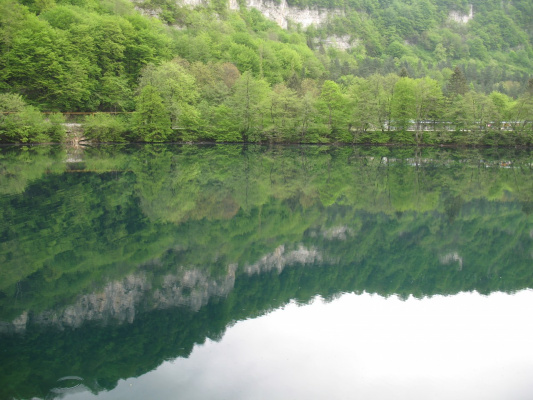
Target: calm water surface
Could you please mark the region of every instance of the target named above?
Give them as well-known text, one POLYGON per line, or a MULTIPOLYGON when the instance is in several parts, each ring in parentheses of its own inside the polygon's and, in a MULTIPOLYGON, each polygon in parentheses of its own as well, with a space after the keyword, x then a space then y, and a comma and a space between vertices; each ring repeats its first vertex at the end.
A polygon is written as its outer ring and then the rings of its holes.
POLYGON ((78 149, 56 147, 0 148, 0 399, 95 399, 346 399, 361 398, 384 399, 528 399, 533 397, 533 321, 530 317, 533 300, 533 172, 531 152, 510 150, 472 150, 302 147, 162 146, 108 146, 78 149))

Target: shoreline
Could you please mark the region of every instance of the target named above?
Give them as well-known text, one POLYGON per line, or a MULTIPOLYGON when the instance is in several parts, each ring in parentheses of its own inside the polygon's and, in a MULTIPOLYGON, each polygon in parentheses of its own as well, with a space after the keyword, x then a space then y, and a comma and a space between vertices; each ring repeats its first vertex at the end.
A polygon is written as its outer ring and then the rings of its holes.
POLYGON ((29 147, 52 146, 77 147, 94 147, 112 145, 168 145, 191 146, 241 145, 246 146, 305 146, 328 147, 365 147, 414 148, 444 148, 457 149, 461 148, 482 149, 500 148, 509 149, 533 149, 533 145, 505 144, 492 145, 486 144, 469 144, 449 143, 445 144, 419 143, 346 143, 342 142, 330 143, 298 142, 213 142, 209 141, 187 142, 170 141, 168 142, 149 142, 135 141, 113 142, 97 142, 86 141, 76 144, 64 142, 43 142, 21 143, 0 143, 0 148, 15 147, 29 147))

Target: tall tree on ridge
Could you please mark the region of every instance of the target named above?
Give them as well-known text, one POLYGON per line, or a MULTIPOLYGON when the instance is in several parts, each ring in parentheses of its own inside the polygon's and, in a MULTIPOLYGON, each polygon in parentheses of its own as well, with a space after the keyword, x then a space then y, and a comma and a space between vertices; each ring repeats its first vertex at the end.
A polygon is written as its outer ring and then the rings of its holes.
POLYGON ((462 70, 457 66, 456 66, 453 73, 450 78, 447 87, 447 92, 449 97, 453 97, 457 95, 464 95, 468 91, 468 87, 466 78, 462 70))

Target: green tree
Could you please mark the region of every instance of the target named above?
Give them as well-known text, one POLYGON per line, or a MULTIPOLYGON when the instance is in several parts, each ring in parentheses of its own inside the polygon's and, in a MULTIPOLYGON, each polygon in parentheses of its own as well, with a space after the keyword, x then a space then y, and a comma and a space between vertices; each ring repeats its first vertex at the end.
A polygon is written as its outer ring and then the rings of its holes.
POLYGON ((417 144, 421 140, 420 135, 421 131, 428 121, 438 119, 442 113, 443 99, 442 91, 439 84, 436 80, 429 78, 423 78, 415 80, 415 110, 416 132, 416 138, 417 144), (426 122, 423 125, 422 122, 426 122))
POLYGON ((59 142, 65 139, 65 130, 62 124, 64 120, 60 115, 52 115, 45 119, 43 115, 34 107, 26 104, 20 95, 14 94, 0 94, 0 142, 15 143, 50 142, 59 142))
POLYGON ((85 118, 83 126, 84 130, 84 136, 88 139, 95 142, 121 142, 125 141, 127 132, 129 127, 123 119, 117 116, 104 113, 96 113, 85 118))
POLYGON ((279 141, 291 141, 298 140, 298 133, 297 129, 300 124, 299 120, 302 109, 302 104, 295 91, 289 88, 284 84, 278 84, 273 89, 271 94, 270 115, 273 126, 275 138, 279 141))
POLYGON ((472 121, 472 113, 469 104, 468 97, 460 95, 456 95, 446 101, 446 106, 445 108, 444 119, 450 125, 445 127, 446 130, 450 129, 454 129, 456 133, 462 132, 468 129, 472 121))
POLYGON ((487 50, 484 44, 482 39, 480 37, 476 37, 467 41, 467 43, 469 47, 470 56, 474 58, 476 58, 480 60, 485 61, 488 59, 489 55, 487 50))
POLYGON ((90 95, 87 71, 81 63, 71 57, 68 40, 64 32, 55 30, 45 21, 39 19, 33 15, 28 15, 24 21, 24 28, 16 32, 10 40, 9 51, 2 54, 0 63, 6 66, 4 73, 4 83, 15 92, 24 93, 29 102, 51 109, 71 110, 76 109, 89 100, 90 95))
POLYGON ((446 61, 447 57, 447 52, 445 48, 442 43, 437 43, 433 53, 435 58, 438 62, 442 62, 446 61))
POLYGON ((518 98, 511 108, 512 117, 511 120, 511 125, 513 130, 522 134, 525 135, 527 131, 533 129, 533 78, 529 78, 528 85, 526 92, 518 98))
POLYGON ((261 79, 257 79, 252 76, 251 72, 245 71, 235 83, 232 96, 228 99, 227 104, 232 111, 233 117, 239 130, 242 142, 248 142, 250 138, 257 139, 262 131, 264 124, 263 120, 266 116, 268 112, 268 99, 270 95, 270 88, 267 82, 261 79))
POLYGON ((327 137, 335 141, 342 140, 343 136, 349 138, 347 133, 348 127, 348 100, 337 83, 327 79, 322 86, 319 98, 316 104, 316 108, 320 112, 323 123, 325 123, 328 129, 327 137))
POLYGON ((261 60, 257 53, 251 48, 243 44, 233 43, 230 48, 229 53, 230 57, 230 61, 238 67, 240 71, 252 72, 256 77, 260 72, 261 60))
POLYGON ((510 119, 510 112, 512 105, 512 99, 504 94, 497 92, 493 92, 488 96, 491 102, 494 110, 492 114, 491 118, 494 122, 495 129, 499 130, 503 127, 503 123, 506 122, 508 123, 510 119))
POLYGON ((319 134, 316 128, 317 122, 316 102, 317 102, 319 91, 316 85, 316 81, 309 79, 304 79, 301 84, 299 96, 301 100, 301 110, 299 116, 299 122, 298 130, 300 134, 300 142, 315 142, 319 141, 319 134))
POLYGON ((151 85, 145 85, 142 89, 140 93, 136 98, 136 110, 133 121, 133 127, 138 139, 148 142, 160 142, 168 140, 172 132, 170 114, 164 103, 163 98, 155 87, 151 85))
POLYGON ((485 131, 490 124, 494 114, 494 106, 488 97, 484 94, 471 91, 464 96, 466 109, 465 110, 469 127, 474 130, 485 131))
POLYGON ((415 80, 407 77, 403 77, 398 80, 395 85, 392 105, 391 116, 394 127, 398 130, 405 131, 410 126, 412 121, 416 118, 417 114, 416 89, 417 87, 415 80))
POLYGON ((364 133, 368 130, 376 131, 382 129, 379 110, 379 98, 381 94, 380 85, 381 81, 372 79, 356 78, 349 89, 350 106, 351 114, 350 124, 353 131, 354 139, 356 142, 356 136, 364 133), (378 87, 374 86, 378 83, 378 87))
POLYGON ((117 76, 108 72, 101 78, 97 92, 99 99, 99 109, 106 111, 119 111, 132 110, 134 106, 132 99, 132 91, 125 77, 123 76, 117 76))
POLYGON ((171 123, 173 128, 179 131, 182 139, 186 141, 195 139, 195 133, 200 124, 200 113, 197 107, 199 96, 196 83, 194 78, 180 63, 180 59, 165 62, 158 66, 150 65, 143 70, 140 80, 139 87, 141 89, 148 85, 155 87, 162 98, 166 109, 170 112, 171 123))
POLYGON ((375 74, 369 77, 372 89, 378 101, 378 118, 380 127, 384 127, 387 126, 387 131, 389 131, 391 127, 394 94, 397 81, 400 79, 398 75, 394 74, 389 74, 384 77, 375 74))
POLYGON ((16 1, 12 0, 4 0, 0 2, 0 67, 0 85, 4 86, 11 73, 10 68, 11 64, 10 62, 12 45, 20 30, 24 29, 26 21, 29 17, 27 8, 23 6, 16 1))
POLYGON ((446 87, 447 96, 452 97, 458 95, 464 95, 468 91, 468 87, 466 78, 461 68, 456 66, 450 78, 446 87))

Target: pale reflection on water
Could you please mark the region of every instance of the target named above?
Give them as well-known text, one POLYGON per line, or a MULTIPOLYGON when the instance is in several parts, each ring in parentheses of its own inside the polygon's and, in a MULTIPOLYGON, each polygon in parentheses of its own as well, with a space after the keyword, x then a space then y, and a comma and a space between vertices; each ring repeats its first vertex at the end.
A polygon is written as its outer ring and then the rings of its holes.
POLYGON ((197 345, 188 359, 181 358, 163 363, 157 369, 142 376, 121 381, 114 390, 94 396, 88 392, 67 394, 67 399, 86 399, 97 397, 104 399, 344 399, 527 399, 533 398, 533 321, 530 317, 533 295, 532 289, 513 294, 495 293, 485 297, 476 293, 463 293, 452 296, 435 296, 430 298, 401 300, 394 296, 388 298, 367 294, 344 294, 330 303, 318 298, 311 304, 301 306, 294 303, 259 318, 239 322, 227 330, 220 342, 207 341, 204 345, 197 345))

